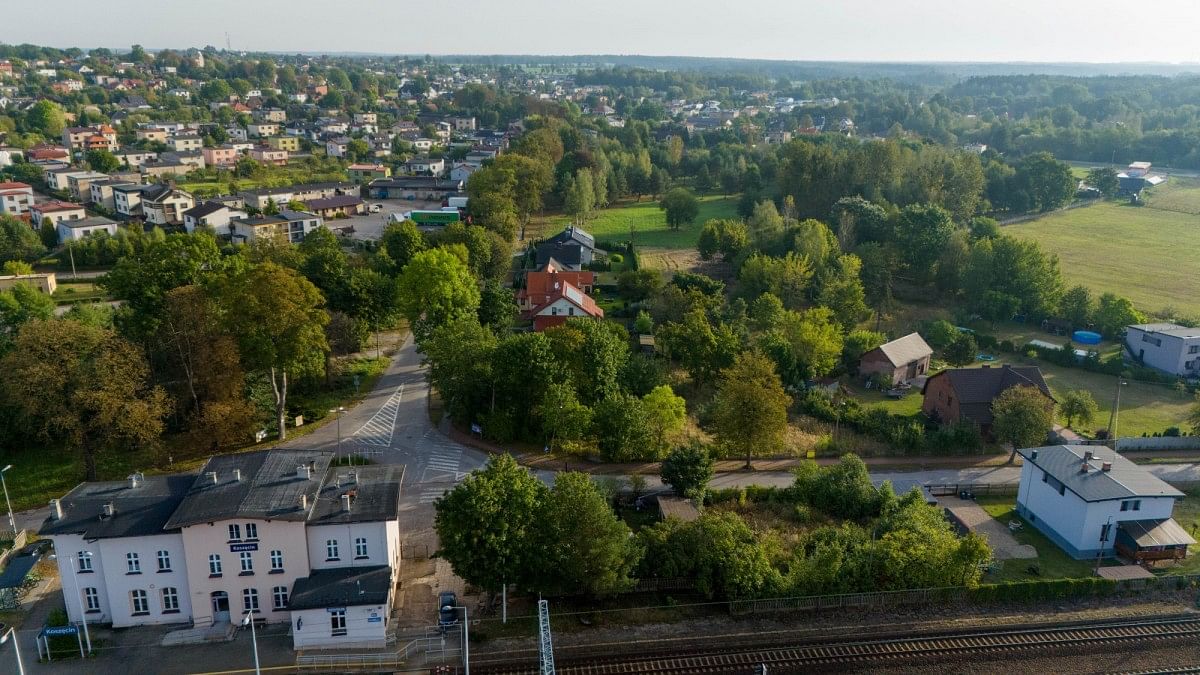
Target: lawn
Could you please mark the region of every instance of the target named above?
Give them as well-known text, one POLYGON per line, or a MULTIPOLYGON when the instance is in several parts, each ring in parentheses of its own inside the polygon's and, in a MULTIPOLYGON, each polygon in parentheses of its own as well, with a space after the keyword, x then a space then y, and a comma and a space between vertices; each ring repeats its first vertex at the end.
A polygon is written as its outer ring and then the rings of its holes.
POLYGON ((1165 210, 1193 214, 1200 214, 1200 180, 1185 178, 1171 178, 1165 183, 1144 192, 1146 204, 1145 208, 1165 210))
MULTIPOLYGON (((1144 311, 1156 311, 1169 307, 1191 314, 1200 314, 1200 248, 1188 245, 1200 231, 1200 218, 1188 213, 1109 202, 1049 215, 1041 218, 1005 227, 1005 233, 1036 241, 1047 251, 1058 255, 1063 276, 1069 284, 1084 284, 1096 293, 1111 292, 1126 296, 1144 311)), ((1150 204, 1159 205, 1159 200, 1181 204, 1200 203, 1200 188, 1187 190, 1178 188, 1149 197, 1150 204)))
MULTIPOLYGON (((667 249, 687 249, 695 247, 703 224, 709 219, 736 218, 737 199, 733 197, 711 196, 700 196, 700 212, 692 224, 673 231, 667 225, 664 211, 659 208, 657 201, 622 202, 612 207, 599 210, 583 227, 599 241, 627 241, 632 233, 637 247, 651 247, 667 249)), ((529 237, 543 237, 552 235, 571 223, 571 217, 564 215, 554 215, 533 221, 530 226, 529 237)))
POLYGON ((107 295, 103 289, 91 281, 81 281, 60 280, 52 297, 57 304, 74 304, 80 302, 89 302, 107 299, 107 295))
POLYGON ((1002 561, 1000 570, 985 575, 983 583, 1035 580, 1041 578, 1076 578, 1092 576, 1094 563, 1087 561, 1075 560, 1016 513, 1014 499, 1010 497, 980 497, 978 504, 994 518, 1004 524, 1014 520, 1024 522, 1024 527, 1012 534, 1019 543, 1033 546, 1039 552, 1036 561, 1015 559, 1002 561), (1027 570, 1033 563, 1039 567, 1039 575, 1031 575, 1027 570))
MULTIPOLYGON (((1173 515, 1175 521, 1195 538, 1200 539, 1200 488, 1193 488, 1186 491, 1187 496, 1176 503, 1173 515)), ((1172 573, 1189 574, 1200 573, 1200 546, 1189 547, 1188 557, 1181 564, 1168 568, 1172 573)))

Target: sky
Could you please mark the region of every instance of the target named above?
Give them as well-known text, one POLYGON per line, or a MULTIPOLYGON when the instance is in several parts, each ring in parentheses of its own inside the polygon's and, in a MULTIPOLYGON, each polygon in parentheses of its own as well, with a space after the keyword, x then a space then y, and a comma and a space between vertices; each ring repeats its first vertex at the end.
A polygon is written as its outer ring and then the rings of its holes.
POLYGON ((397 54, 641 54, 829 61, 1116 62, 1200 62, 1196 27, 1200 25, 1200 0, 1163 0, 1141 3, 1112 0, 601 0, 342 0, 170 0, 148 4, 142 0, 55 0, 53 14, 35 0, 6 0, 0 42, 70 47, 126 47, 137 42, 150 49, 225 46, 227 31, 232 48, 247 51, 366 52, 397 54))

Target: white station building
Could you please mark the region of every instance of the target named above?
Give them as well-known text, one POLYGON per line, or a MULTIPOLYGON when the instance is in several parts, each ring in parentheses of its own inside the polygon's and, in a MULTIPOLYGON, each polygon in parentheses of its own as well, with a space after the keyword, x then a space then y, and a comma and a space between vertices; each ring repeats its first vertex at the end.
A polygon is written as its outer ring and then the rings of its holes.
POLYGON ((39 532, 54 542, 69 619, 122 627, 190 622, 196 628, 240 621, 248 614, 262 622, 290 622, 294 648, 367 648, 384 646, 401 554, 398 519, 402 466, 335 467, 332 452, 277 449, 211 457, 199 473, 144 477, 137 473, 126 481, 84 483, 51 504, 51 513, 39 532))

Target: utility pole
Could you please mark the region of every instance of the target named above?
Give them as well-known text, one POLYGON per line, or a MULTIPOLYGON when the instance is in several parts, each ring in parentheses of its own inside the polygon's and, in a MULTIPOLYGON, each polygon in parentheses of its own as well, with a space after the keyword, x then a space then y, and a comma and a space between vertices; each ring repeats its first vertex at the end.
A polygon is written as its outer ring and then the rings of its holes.
POLYGON ((77 561, 76 556, 71 556, 67 559, 71 567, 73 584, 75 589, 75 595, 80 607, 80 615, 83 626, 87 650, 89 654, 92 652, 92 645, 90 639, 90 632, 87 624, 86 611, 80 591, 81 590, 78 584, 77 573, 76 569, 77 561))
POLYGON ((69 254, 71 264, 72 272, 72 280, 77 280, 77 276, 74 258, 73 257, 73 245, 70 243, 68 243, 67 247, 69 254))
POLYGON ((1119 419, 1119 411, 1121 390, 1122 386, 1128 384, 1118 375, 1113 407, 1110 413, 1110 418, 1108 426, 1108 436, 1109 440, 1114 442, 1115 449, 1115 436, 1119 419))
POLYGON ((553 655, 552 638, 549 620, 548 602, 543 599, 538 602, 539 627, 540 645, 539 650, 540 660, 539 675, 555 675, 555 667, 553 655))
POLYGON ((256 631, 253 613, 248 610, 243 621, 243 626, 247 623, 250 625, 252 633, 252 643, 254 652, 255 672, 256 675, 261 675, 261 671, 257 646, 256 631))
POLYGON ((4 474, 14 466, 10 464, 1 469, 0 470, 0 484, 3 488, 10 526, 15 540, 17 529, 14 516, 8 494, 4 474))

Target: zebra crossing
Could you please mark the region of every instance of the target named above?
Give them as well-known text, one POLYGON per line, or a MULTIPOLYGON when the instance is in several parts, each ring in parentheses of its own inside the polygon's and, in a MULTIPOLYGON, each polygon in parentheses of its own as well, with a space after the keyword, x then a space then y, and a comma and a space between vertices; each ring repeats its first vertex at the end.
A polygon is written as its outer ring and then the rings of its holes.
POLYGON ((436 485, 426 486, 421 489, 418 499, 419 504, 432 504, 453 486, 444 484, 442 485, 436 485))
POLYGON ((425 467, 422 478, 422 482, 442 481, 458 481, 463 475, 459 471, 463 447, 431 430, 426 433, 418 447, 424 458, 425 467))
POLYGON ((401 383, 397 389, 377 412, 351 436, 355 441, 367 445, 384 448, 390 447, 400 403, 402 399, 405 384, 401 383))

